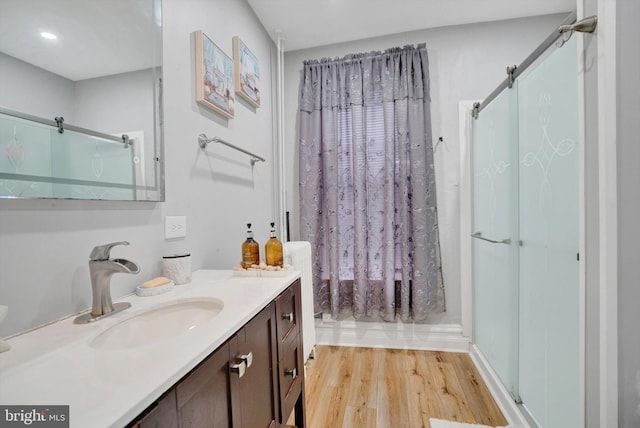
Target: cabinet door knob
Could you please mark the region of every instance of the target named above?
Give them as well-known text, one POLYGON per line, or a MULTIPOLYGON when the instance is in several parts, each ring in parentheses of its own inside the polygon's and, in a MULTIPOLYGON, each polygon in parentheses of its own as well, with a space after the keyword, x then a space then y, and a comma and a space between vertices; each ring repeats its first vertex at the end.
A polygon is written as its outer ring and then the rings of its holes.
POLYGON ((282 319, 287 320, 290 322, 293 322, 294 318, 294 316, 293 312, 289 312, 291 313, 283 313, 282 315, 282 319))
POLYGON ((295 368, 291 369, 285 369, 284 371, 285 375, 292 376, 294 379, 297 375, 297 369, 295 368))
POLYGON ((246 368, 247 368, 251 367, 253 360, 253 356, 252 352, 247 353, 249 354, 243 354, 238 356, 239 359, 244 361, 246 364, 246 368))
POLYGON ((245 361, 241 361, 239 362, 235 362, 231 364, 230 363, 230 368, 231 372, 236 373, 238 374, 239 378, 243 377, 246 371, 246 366, 247 368, 245 361))

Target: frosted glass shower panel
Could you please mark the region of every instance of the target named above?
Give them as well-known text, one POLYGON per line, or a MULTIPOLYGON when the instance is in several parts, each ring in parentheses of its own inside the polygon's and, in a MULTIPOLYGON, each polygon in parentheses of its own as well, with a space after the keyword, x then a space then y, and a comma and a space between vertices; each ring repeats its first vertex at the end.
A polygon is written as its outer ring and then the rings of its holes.
POLYGON ((517 213, 518 168, 517 137, 517 90, 504 92, 492 101, 473 122, 473 245, 473 287, 474 341, 499 377, 514 397, 518 396, 518 282, 517 213))
POLYGON ((57 129, 41 124, 11 117, 0 116, 0 194, 0 198, 54 198, 119 199, 130 200, 135 199, 135 184, 136 160, 133 147, 116 142, 82 134, 69 130, 59 133, 57 129))
POLYGON ((51 143, 48 127, 34 126, 30 123, 25 121, 10 119, 0 116, 0 172, 0 197, 49 197, 52 193, 52 187, 51 183, 39 181, 38 177, 51 175, 51 143))
POLYGON ((579 302, 578 254, 579 248, 578 212, 578 155, 579 151, 577 103, 577 50, 575 36, 561 48, 554 47, 519 79, 519 188, 519 217, 521 242, 520 253, 520 393, 525 406, 540 426, 569 428, 580 426, 581 399, 580 395, 579 302))
POLYGON ((136 200, 134 191, 135 179, 133 148, 117 142, 67 131, 63 135, 52 129, 51 138, 56 149, 52 154, 53 176, 65 181, 54 185, 54 197, 59 198, 124 200, 136 200))

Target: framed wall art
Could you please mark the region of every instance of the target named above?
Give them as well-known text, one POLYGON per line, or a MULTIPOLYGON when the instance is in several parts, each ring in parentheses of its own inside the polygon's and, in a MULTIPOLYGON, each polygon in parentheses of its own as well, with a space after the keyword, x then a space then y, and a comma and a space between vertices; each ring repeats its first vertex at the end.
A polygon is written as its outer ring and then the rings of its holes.
POLYGON ((201 31, 195 31, 196 90, 196 101, 200 104, 205 106, 219 113, 228 118, 234 118, 234 106, 235 102, 233 73, 234 68, 232 59, 207 36, 201 31))
POLYGON ((234 74, 235 92, 253 106, 260 107, 260 83, 259 79, 260 77, 259 64, 257 58, 239 37, 235 36, 233 40, 234 74))

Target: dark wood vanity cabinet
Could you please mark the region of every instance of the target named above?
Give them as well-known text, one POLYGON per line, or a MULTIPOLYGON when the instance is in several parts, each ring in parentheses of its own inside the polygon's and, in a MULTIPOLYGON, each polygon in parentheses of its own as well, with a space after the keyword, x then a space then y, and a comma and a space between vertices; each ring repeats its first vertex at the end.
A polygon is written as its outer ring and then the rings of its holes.
POLYGON ((300 321, 300 282, 297 280, 214 352, 202 362, 129 426, 144 428, 198 428, 203 427, 228 428, 275 428, 285 423, 291 412, 295 410, 296 427, 304 428, 304 374, 300 321))

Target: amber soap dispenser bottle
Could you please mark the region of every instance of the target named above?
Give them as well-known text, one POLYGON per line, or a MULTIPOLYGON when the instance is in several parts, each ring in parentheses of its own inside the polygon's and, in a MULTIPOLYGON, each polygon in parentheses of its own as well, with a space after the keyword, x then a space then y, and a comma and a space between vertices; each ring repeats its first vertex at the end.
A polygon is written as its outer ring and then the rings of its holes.
POLYGON ((275 227, 275 223, 271 221, 271 233, 270 238, 265 245, 266 264, 270 266, 283 267, 283 248, 282 244, 276 237, 275 227))
POLYGON ((242 245, 242 267, 246 269, 250 268, 254 265, 259 265, 260 261, 259 250, 259 245, 253 238, 253 233, 251 229, 251 223, 247 223, 247 235, 246 239, 242 245))

